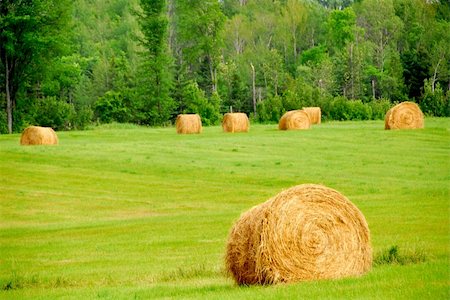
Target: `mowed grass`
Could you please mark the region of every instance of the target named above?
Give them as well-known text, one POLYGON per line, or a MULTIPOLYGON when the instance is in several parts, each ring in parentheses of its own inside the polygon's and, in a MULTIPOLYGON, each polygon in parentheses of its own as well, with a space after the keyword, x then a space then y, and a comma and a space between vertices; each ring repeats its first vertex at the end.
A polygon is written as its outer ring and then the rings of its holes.
POLYGON ((205 127, 201 135, 177 135, 174 128, 150 128, 127 125, 104 126, 81 132, 58 132, 59 146, 19 146, 20 135, 0 135, 0 298, 22 299, 76 298, 139 299, 156 298, 255 299, 308 298, 447 299, 450 295, 450 206, 449 202, 450 164, 450 119, 426 118, 424 130, 384 131, 382 121, 358 122, 331 122, 316 126, 307 131, 278 131, 276 125, 252 125, 249 133, 225 134, 220 127, 205 127), (319 183, 338 190, 349 198, 364 214, 369 224, 375 256, 396 245, 400 254, 424 257, 425 261, 406 264, 376 264, 370 273, 359 278, 259 287, 237 287, 225 273, 223 261, 227 236, 232 225, 242 212, 292 186, 304 183, 319 183))

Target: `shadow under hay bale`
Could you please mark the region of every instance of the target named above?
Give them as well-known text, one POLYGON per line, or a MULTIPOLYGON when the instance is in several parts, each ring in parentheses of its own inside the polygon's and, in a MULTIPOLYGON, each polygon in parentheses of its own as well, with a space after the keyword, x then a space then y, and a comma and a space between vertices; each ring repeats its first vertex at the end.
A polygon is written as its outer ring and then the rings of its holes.
POLYGON ((403 102, 393 107, 386 113, 385 118, 385 130, 396 129, 415 129, 424 128, 424 117, 422 112, 417 104, 412 102, 403 102))
POLYGON ((181 114, 177 116, 176 121, 176 130, 178 134, 198 134, 202 132, 202 125, 200 116, 197 114, 181 114))
POLYGON ((223 118, 222 123, 222 127, 224 132, 228 132, 232 133, 239 132, 248 132, 249 130, 250 123, 248 118, 246 114, 244 113, 226 113, 223 118))
POLYGON ((304 107, 303 109, 308 115, 310 119, 311 124, 321 124, 321 108, 319 107, 304 107))
POLYGON ((280 193, 274 197, 244 213, 234 225, 228 238, 225 262, 227 270, 233 277, 238 284, 272 284, 284 282, 293 282, 309 280, 332 279, 361 275, 370 270, 372 263, 372 250, 370 242, 370 233, 364 215, 345 196, 334 190, 321 185, 305 184, 293 187, 280 193))
POLYGON ((278 128, 280 129, 278 130, 288 130, 305 129, 309 129, 311 124, 310 119, 307 113, 303 110, 292 110, 294 111, 289 111, 284 114, 280 119, 278 128))
POLYGON ((30 126, 25 129, 22 133, 20 141, 21 145, 58 145, 58 138, 55 132, 51 127, 30 126))

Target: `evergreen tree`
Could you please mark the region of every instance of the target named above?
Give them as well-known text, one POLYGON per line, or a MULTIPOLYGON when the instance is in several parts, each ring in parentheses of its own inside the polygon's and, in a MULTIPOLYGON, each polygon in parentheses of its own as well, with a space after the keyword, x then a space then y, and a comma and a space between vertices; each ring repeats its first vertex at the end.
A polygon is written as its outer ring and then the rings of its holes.
POLYGON ((166 14, 166 1, 162 0, 141 0, 140 3, 142 11, 140 14, 140 24, 143 35, 141 42, 146 51, 142 52, 144 61, 141 70, 143 71, 140 75, 140 83, 138 89, 141 101, 140 105, 140 109, 142 116, 140 121, 145 124, 156 125, 163 124, 170 120, 175 107, 175 104, 170 94, 173 83, 173 77, 171 69, 172 60, 169 53, 167 36, 168 28, 168 20, 166 14))

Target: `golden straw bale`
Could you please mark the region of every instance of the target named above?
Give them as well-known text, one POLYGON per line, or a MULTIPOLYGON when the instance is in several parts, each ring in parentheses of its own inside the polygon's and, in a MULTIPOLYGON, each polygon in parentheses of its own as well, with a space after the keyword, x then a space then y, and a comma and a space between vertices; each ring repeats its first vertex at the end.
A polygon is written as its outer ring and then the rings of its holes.
POLYGON ((58 145, 58 138, 55 132, 52 128, 48 127, 30 126, 25 129, 22 133, 20 141, 21 145, 58 145))
POLYGON ((202 125, 200 116, 197 114, 181 114, 177 116, 176 121, 176 129, 178 134, 184 134, 201 133, 202 131, 202 125))
POLYGON ((289 111, 284 114, 280 119, 279 124, 279 129, 281 130, 302 129, 309 129, 310 127, 310 119, 307 113, 303 110, 292 110, 294 111, 289 111))
POLYGON ((321 108, 319 107, 304 107, 303 109, 308 115, 312 124, 321 124, 321 108))
POLYGON ((422 112, 417 104, 412 102, 403 102, 395 106, 388 111, 385 116, 385 129, 413 129, 424 128, 424 117, 422 112))
POLYGON ((233 277, 238 284, 273 284, 283 282, 292 282, 325 279, 334 279, 352 276, 359 276, 370 270, 372 262, 372 250, 370 242, 370 234, 367 223, 362 213, 345 196, 334 190, 321 185, 305 184, 293 187, 280 193, 274 197, 244 213, 234 225, 228 238, 225 262, 227 270, 233 277))
POLYGON ((223 118, 222 123, 223 131, 226 132, 232 132, 230 133, 239 132, 248 132, 250 124, 249 120, 246 114, 244 113, 226 113, 223 118))

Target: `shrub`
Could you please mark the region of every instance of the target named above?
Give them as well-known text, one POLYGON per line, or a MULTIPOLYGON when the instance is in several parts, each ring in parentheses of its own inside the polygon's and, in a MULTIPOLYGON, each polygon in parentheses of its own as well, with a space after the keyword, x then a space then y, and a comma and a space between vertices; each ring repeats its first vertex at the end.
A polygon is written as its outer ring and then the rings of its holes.
POLYGON ((439 83, 436 84, 434 92, 432 88, 432 83, 425 79, 424 87, 424 91, 420 105, 421 108, 424 113, 427 114, 440 117, 450 116, 449 97, 449 92, 446 96, 443 90, 439 83))
POLYGON ((385 99, 380 99, 378 100, 371 100, 373 101, 367 103, 367 105, 371 108, 372 112, 372 119, 376 120, 379 119, 384 119, 385 116, 387 111, 392 107, 392 103, 389 100, 385 99))
POLYGON ((284 111, 283 104, 282 100, 280 96, 271 96, 264 100, 265 101, 258 102, 257 107, 258 120, 261 122, 278 122, 282 115, 284 111))
POLYGON ((189 81, 183 88, 182 93, 182 97, 186 106, 181 113, 188 113, 190 114, 195 113, 200 115, 202 120, 202 124, 207 125, 213 125, 218 123, 220 119, 220 111, 221 100, 218 94, 214 93, 209 100, 205 95, 204 91, 200 89, 195 81, 189 81))
POLYGON ((81 106, 75 109, 75 113, 71 121, 74 129, 83 130, 92 122, 93 114, 93 113, 92 109, 88 106, 81 106))
POLYGON ((31 110, 31 114, 28 121, 30 124, 43 126, 46 127, 51 127, 56 130, 65 130, 70 129, 71 125, 71 120, 75 114, 74 107, 65 101, 59 100, 55 97, 47 97, 38 99, 34 102, 31 110))
POLYGON ((95 105, 95 114, 98 119, 103 123, 110 123, 115 121, 121 123, 125 123, 129 121, 131 117, 130 112, 128 108, 125 104, 124 98, 121 93, 112 91, 108 91, 101 97, 99 97, 95 105))
POLYGON ((0 111, 0 134, 8 133, 7 120, 7 116, 6 112, 2 109, 0 111))

